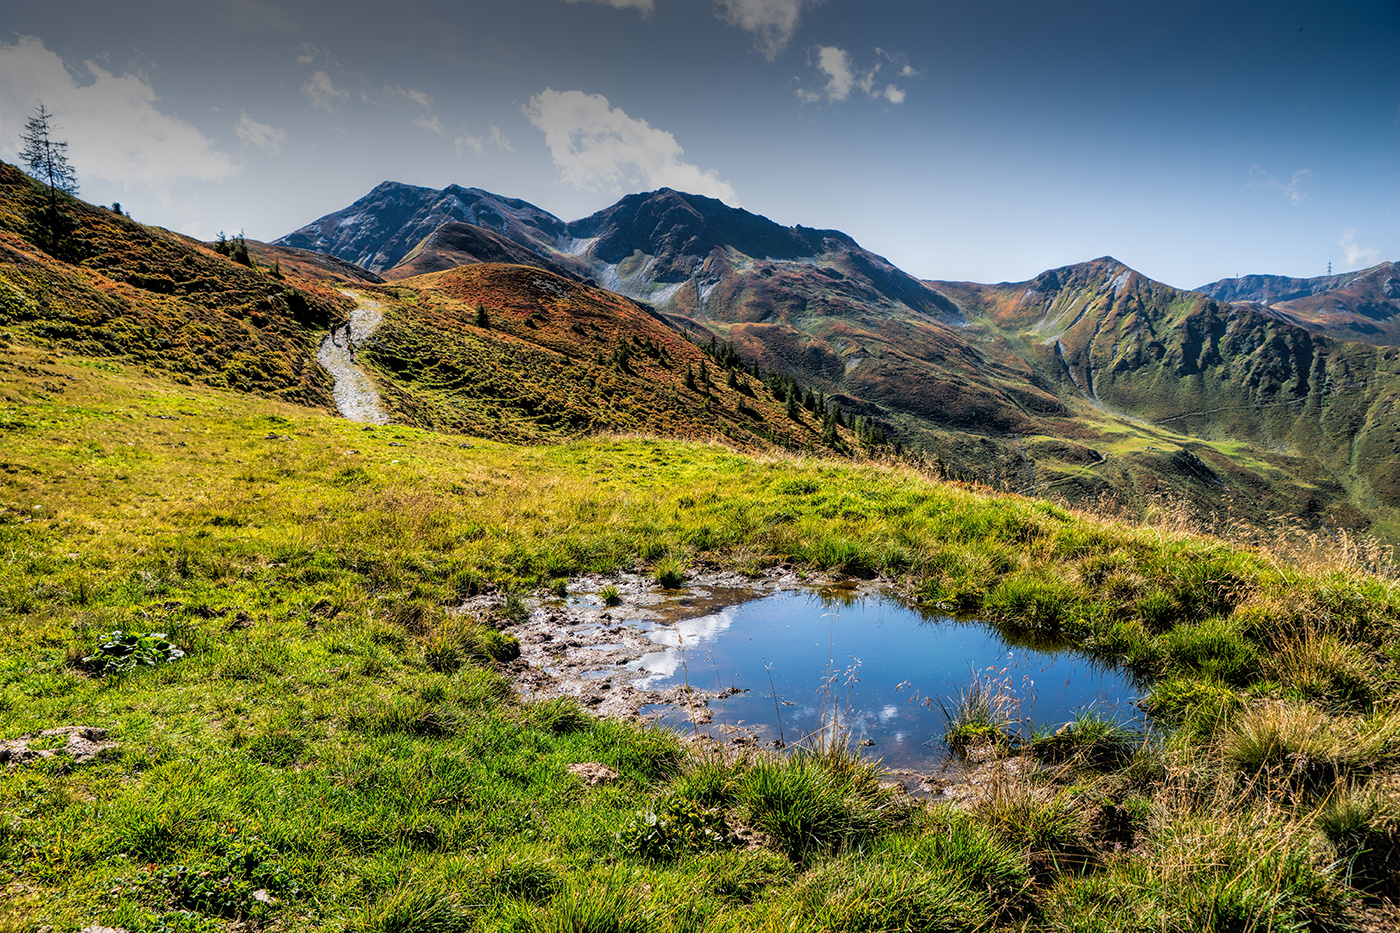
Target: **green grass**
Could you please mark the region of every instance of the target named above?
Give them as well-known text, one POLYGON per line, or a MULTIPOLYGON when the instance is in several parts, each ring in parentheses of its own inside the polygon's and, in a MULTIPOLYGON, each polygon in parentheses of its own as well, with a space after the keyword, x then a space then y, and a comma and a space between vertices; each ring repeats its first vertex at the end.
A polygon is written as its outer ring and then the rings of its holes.
POLYGON ((1243 716, 1274 702, 1310 710, 1319 734, 1345 737, 1340 769, 1363 795, 1393 774, 1400 746, 1392 705, 1399 601, 1387 582, 1342 568, 1302 569, 1275 556, 1179 534, 1096 521, 1051 505, 934 483, 912 469, 738 453, 719 446, 609 436, 548 447, 519 447, 389 426, 370 430, 277 401, 224 393, 12 344, 0 347, 0 545, 0 739, 74 723, 110 728, 114 752, 72 769, 42 761, 0 771, 0 927, 223 930, 240 921, 304 930, 821 929, 1093 929, 1094 917, 1120 917, 1127 930, 1215 911, 1232 930, 1274 909, 1283 928, 1337 916, 1349 895, 1342 861, 1315 853, 1372 851, 1356 820, 1314 821, 1326 788, 1266 779, 1290 760, 1243 716), (723 566, 748 572, 787 563, 884 574, 921 600, 992 613, 1006 626, 1051 630, 1083 650, 1144 672, 1168 730, 1154 767, 1112 766, 1120 740, 1101 723, 1072 730, 1073 750, 1096 764, 953 809, 926 810, 882 785, 879 769, 839 751, 734 759, 692 755, 674 735, 596 719, 568 700, 518 701, 499 666, 518 650, 505 629, 525 593, 576 575, 723 566), (161 633, 185 655, 100 675, 82 666, 115 632, 161 633), (1100 829, 1100 814, 1132 797, 1139 850, 1115 852, 1100 829), (589 788, 567 770, 588 761, 619 771, 619 780, 589 788), (495 591, 499 608, 470 616, 451 611, 468 597, 495 591), (753 833, 754 849, 709 843, 730 832, 753 833), (1203 794, 1223 794, 1214 811, 1188 809, 1203 794), (658 845, 634 844, 655 826, 663 823, 658 845))

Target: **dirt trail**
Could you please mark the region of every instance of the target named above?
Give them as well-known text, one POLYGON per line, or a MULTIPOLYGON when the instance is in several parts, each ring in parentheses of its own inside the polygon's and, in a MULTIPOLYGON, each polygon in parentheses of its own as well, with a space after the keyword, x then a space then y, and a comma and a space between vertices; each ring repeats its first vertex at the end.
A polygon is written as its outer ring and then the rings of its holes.
POLYGON ((346 290, 341 292, 355 301, 348 325, 335 327, 321 342, 317 355, 317 361, 334 379, 333 397, 337 408, 347 420, 365 423, 386 424, 389 420, 376 389, 363 369, 355 363, 354 345, 370 337, 382 320, 382 304, 346 290))

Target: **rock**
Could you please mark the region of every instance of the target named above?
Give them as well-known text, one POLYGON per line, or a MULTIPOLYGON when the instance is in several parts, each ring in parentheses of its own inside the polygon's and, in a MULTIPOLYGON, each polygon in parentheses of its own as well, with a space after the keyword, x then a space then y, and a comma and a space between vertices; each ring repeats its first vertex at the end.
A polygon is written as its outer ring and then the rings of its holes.
POLYGON ((117 928, 98 925, 91 925, 82 929, 79 933, 128 933, 124 928, 117 928))
POLYGON ((567 765, 567 770, 578 777, 589 786, 595 786, 602 783, 608 783, 619 778, 618 772, 601 763, 592 762, 567 765))

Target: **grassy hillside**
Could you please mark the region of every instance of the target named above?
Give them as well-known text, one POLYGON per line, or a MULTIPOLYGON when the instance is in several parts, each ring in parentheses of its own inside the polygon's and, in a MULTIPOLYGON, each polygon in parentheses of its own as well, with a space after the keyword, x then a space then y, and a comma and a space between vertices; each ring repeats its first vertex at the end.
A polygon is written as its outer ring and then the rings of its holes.
POLYGON ((54 257, 33 244, 48 242, 44 218, 47 190, 13 167, 0 162, 0 323, 12 332, 48 342, 53 347, 96 355, 117 356, 206 385, 255 391, 315 405, 329 404, 329 381, 313 361, 316 336, 349 305, 347 299, 310 281, 273 278, 268 270, 239 265, 188 238, 133 221, 113 211, 64 196, 60 215, 67 230, 54 257))
MULTIPOLYGON (((58 350, 124 360, 187 382, 261 393, 313 406, 330 405, 330 380, 313 359, 320 339, 349 313, 351 288, 384 302, 387 321, 360 357, 371 369, 394 417, 402 423, 516 441, 555 440, 603 431, 651 433, 698 440, 721 439, 747 449, 812 448, 821 443, 821 415, 807 410, 789 411, 784 399, 749 374, 718 363, 669 324, 629 300, 526 266, 481 265, 384 284, 378 276, 337 259, 286 247, 248 243, 248 262, 242 264, 194 240, 134 222, 113 210, 63 198, 64 234, 54 256, 33 244, 48 242, 44 190, 21 172, 0 162, 0 322, 15 336, 58 350)), ((842 425, 827 448, 859 449, 854 433, 842 425)))
POLYGON ((821 418, 805 410, 792 413, 752 374, 723 367, 671 325, 629 300, 532 267, 480 264, 406 279, 367 293, 386 303, 385 323, 361 355, 380 375, 386 401, 402 420, 422 426, 518 441, 557 439, 601 431, 634 431, 699 440, 721 438, 744 448, 809 447, 820 444, 821 418))
POLYGON ((743 454, 718 446, 637 438, 522 447, 395 426, 370 430, 284 402, 153 377, 140 365, 32 348, 15 337, 0 350, 6 444, 0 468, 0 740, 67 725, 110 729, 94 761, 39 757, 0 770, 0 929, 75 931, 94 922, 135 931, 292 930, 1341 930, 1383 915, 1375 894, 1395 895, 1400 600, 1390 579, 1165 531, 1105 524, 1045 504, 931 482, 906 469, 743 454), (885 575, 924 604, 976 613, 1017 630, 1052 633, 1146 676, 1163 735, 1147 742, 1090 719, 1002 750, 1051 763, 1049 771, 1007 770, 962 805, 915 803, 880 785, 880 774, 839 749, 769 759, 688 752, 674 736, 593 719, 567 703, 517 701, 498 661, 511 657, 508 598, 581 574, 653 569, 659 564, 758 571, 785 561, 803 570, 885 575), (590 787, 566 768, 587 761, 614 768, 619 779, 590 787), (464 617, 449 609, 473 593, 496 593, 495 610, 464 617), (169 641, 135 640, 137 665, 123 672, 117 631, 169 641))
MULTIPOLYGON (((1224 305, 1197 293, 1183 292, 1149 280, 1111 258, 1050 271, 1030 282, 990 286, 938 282, 938 286, 986 322, 981 327, 1011 345, 1066 400, 1076 399, 1082 423, 1108 441, 1116 433, 1142 436, 1142 447, 1183 448, 1203 465, 1188 494, 1205 504, 1211 496, 1229 496, 1236 510, 1293 514, 1314 527, 1368 528, 1392 536, 1396 527, 1397 422, 1391 411, 1400 358, 1393 349, 1330 340, 1246 307, 1224 305)), ((1172 472, 1139 455, 1135 472, 1169 478, 1172 472)), ((1189 468, 1175 473, 1192 480, 1189 468)))

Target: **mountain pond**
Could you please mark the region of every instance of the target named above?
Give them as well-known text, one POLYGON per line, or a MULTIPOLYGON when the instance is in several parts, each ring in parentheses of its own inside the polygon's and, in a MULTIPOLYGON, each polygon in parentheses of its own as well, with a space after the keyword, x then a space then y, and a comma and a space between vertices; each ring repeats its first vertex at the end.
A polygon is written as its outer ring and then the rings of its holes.
POLYGON ((642 710, 646 717, 680 730, 719 736, 743 729, 769 744, 793 744, 819 734, 825 723, 838 722, 870 757, 880 758, 888 769, 925 769, 946 763, 950 754, 942 739, 945 724, 939 702, 952 702, 977 677, 987 680, 1008 699, 1025 735, 1031 727, 1057 727, 1082 710, 1095 710, 1123 724, 1141 718, 1133 704, 1140 692, 1129 675, 1053 645, 1017 643, 986 623, 925 615, 898 601, 833 589, 817 591, 783 591, 692 618, 640 626, 656 649, 628 663, 638 688, 655 690, 686 685, 727 695, 710 701, 707 718, 678 706, 657 704, 642 710))

